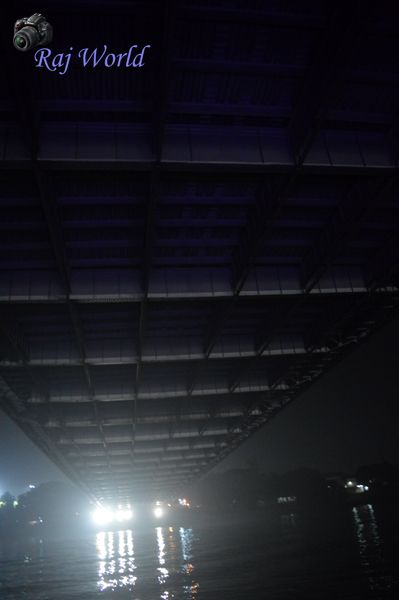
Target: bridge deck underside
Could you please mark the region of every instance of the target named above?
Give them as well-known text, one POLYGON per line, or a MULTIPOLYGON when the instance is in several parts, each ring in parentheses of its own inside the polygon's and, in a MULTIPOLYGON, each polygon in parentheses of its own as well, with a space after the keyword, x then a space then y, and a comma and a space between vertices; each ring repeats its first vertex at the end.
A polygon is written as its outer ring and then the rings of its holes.
MULTIPOLYGON (((294 399, 346 353, 398 312, 398 263, 399 191, 397 161, 398 39, 393 20, 356 14, 356 37, 350 11, 324 14, 320 3, 258 10, 243 9, 238 1, 229 11, 222 2, 171 4, 166 13, 159 2, 117 3, 124 20, 107 14, 108 36, 123 39, 133 15, 142 39, 154 48, 141 72, 74 69, 65 76, 37 70, 6 46, 0 60, 6 76, 0 102, 0 405, 63 470, 97 499, 127 499, 139 493, 172 493, 216 464, 294 399)), ((95 45, 93 29, 104 20, 108 5, 101 2, 93 18, 82 2, 77 26, 73 1, 66 12, 57 14, 95 45)))

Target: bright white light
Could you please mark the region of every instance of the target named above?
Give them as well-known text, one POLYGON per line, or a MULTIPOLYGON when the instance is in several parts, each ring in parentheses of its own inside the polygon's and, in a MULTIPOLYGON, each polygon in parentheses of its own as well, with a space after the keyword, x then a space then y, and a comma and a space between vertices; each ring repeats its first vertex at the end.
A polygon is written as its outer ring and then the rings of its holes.
POLYGON ((369 488, 366 484, 364 487, 365 492, 366 491, 370 490, 369 489, 369 488))
POLYGON ((115 517, 117 521, 121 521, 130 520, 133 516, 133 514, 131 510, 129 509, 118 509, 118 510, 115 515, 115 517))
POLYGON ((113 521, 114 515, 113 511, 111 509, 104 507, 99 507, 92 513, 92 517, 95 523, 99 525, 105 525, 113 521))
POLYGON ((37 487, 33 484, 29 484, 29 489, 34 489, 37 487))
POLYGON ((159 518, 163 516, 163 510, 160 506, 156 506, 154 510, 154 514, 156 518, 159 518))

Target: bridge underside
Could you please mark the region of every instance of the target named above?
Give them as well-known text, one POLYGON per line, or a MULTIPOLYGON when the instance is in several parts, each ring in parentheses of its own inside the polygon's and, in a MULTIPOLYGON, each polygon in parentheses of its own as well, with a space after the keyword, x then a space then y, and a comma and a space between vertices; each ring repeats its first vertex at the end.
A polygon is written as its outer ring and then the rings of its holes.
POLYGON ((325 15, 320 2, 249 10, 239 3, 207 2, 165 3, 112 3, 99 2, 94 17, 84 3, 70 3, 66 14, 53 2, 48 14, 64 20, 66 30, 95 48, 95 28, 107 29, 110 40, 129 40, 136 27, 141 41, 152 45, 145 68, 135 71, 104 69, 90 72, 77 66, 64 76, 34 69, 32 62, 5 45, 1 58, 5 78, 0 105, 1 196, 0 239, 0 405, 72 479, 98 499, 126 499, 142 494, 170 494, 201 475, 254 433, 351 349, 399 311, 398 264, 399 191, 397 161, 398 39, 393 18, 351 13, 348 3, 325 15))

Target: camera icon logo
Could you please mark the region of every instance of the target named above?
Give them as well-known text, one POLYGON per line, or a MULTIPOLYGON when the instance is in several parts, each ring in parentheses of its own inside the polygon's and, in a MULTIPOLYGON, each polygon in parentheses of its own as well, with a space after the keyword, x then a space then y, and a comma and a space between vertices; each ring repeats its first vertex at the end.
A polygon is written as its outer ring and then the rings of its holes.
POLYGON ((13 46, 20 51, 25 52, 38 46, 42 46, 51 42, 53 37, 53 29, 51 25, 41 13, 36 13, 31 16, 19 19, 15 22, 14 29, 13 46))

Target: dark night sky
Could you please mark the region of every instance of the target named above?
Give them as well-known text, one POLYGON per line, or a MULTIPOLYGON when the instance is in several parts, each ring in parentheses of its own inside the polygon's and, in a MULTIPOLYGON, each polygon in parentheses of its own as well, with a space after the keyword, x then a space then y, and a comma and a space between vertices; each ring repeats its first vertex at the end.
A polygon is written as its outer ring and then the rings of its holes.
MULTIPOLYGON (((279 472, 303 466, 329 471, 344 470, 350 472, 359 464, 384 460, 399 464, 399 444, 397 431, 398 399, 399 318, 391 324, 375 334, 363 345, 323 377, 312 387, 216 468, 222 470, 246 465, 246 461, 255 457, 262 470, 279 472)), ((25 491, 28 484, 66 478, 25 436, 6 416, 0 413, 0 494, 7 490, 17 494, 25 491)))

